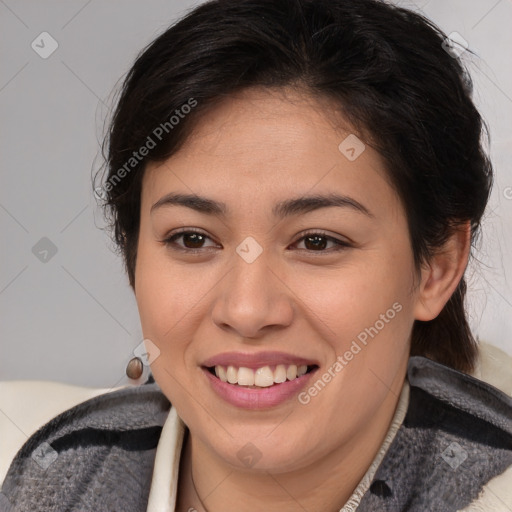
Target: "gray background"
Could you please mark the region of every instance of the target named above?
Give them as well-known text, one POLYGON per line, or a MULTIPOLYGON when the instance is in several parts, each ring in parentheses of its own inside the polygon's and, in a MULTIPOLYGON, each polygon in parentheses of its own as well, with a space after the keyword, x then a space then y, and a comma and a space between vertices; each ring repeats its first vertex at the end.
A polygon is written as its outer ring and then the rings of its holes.
MULTIPOLYGON (((23 379, 51 380, 86 386, 112 387, 127 384, 124 368, 142 337, 135 301, 119 259, 114 253, 91 190, 91 176, 101 163, 99 146, 116 82, 126 73, 138 52, 188 9, 200 2, 157 0, 94 0, 84 1, 0 0, 0 114, 2 121, 1 153, 0 226, 2 233, 0 276, 1 345, 0 380, 23 379), (47 32, 59 43, 55 53, 43 60, 30 45, 43 32, 47 32)), ((475 99, 492 131, 491 154, 497 174, 492 199, 486 215, 480 247, 475 254, 478 263, 469 269, 471 323, 475 334, 512 354, 512 293, 509 281, 512 277, 512 162, 512 69, 509 62, 512 51, 512 0, 420 0, 394 2, 423 12, 448 33, 459 32, 478 56, 467 61, 475 83, 475 99)))

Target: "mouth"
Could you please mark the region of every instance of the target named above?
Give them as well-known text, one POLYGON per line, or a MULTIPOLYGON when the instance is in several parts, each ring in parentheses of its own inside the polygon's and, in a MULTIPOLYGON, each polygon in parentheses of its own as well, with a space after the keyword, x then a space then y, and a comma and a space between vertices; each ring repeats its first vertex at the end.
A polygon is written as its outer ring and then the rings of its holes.
POLYGON ((257 410, 267 409, 278 406, 292 399, 305 387, 315 373, 320 367, 318 361, 297 356, 291 353, 271 351, 266 351, 257 353, 237 352, 224 352, 202 362, 201 368, 210 385, 210 388, 218 398, 238 408, 257 410))
POLYGON ((267 365, 256 368, 250 368, 245 366, 225 365, 216 365, 203 368, 220 381, 238 387, 248 389, 258 389, 275 387, 287 382, 294 381, 314 372, 318 369, 318 365, 292 364, 278 364, 276 365, 267 365))
POLYGON ((310 381, 312 377, 319 369, 317 362, 294 356, 290 354, 270 352, 256 354, 224 353, 205 361, 201 367, 203 374, 209 382, 210 388, 218 398, 227 403, 238 408, 255 411, 277 407, 294 398, 310 381))

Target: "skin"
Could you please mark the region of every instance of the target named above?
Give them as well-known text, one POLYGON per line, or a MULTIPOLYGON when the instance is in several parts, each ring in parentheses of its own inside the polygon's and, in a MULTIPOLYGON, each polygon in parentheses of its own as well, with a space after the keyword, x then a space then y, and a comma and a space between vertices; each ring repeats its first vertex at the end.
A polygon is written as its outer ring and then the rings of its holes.
POLYGON ((165 162, 148 164, 143 181, 139 240, 135 277, 135 290, 144 336, 158 346, 160 353, 151 366, 155 379, 189 429, 180 468, 178 510, 236 511, 338 511, 346 502, 373 460, 391 423, 406 374, 413 321, 434 319, 452 294, 466 267, 469 245, 469 228, 459 230, 439 253, 417 273, 414 265, 406 218, 400 199, 387 180, 384 161, 369 145, 355 161, 349 161, 337 147, 350 133, 356 133, 340 113, 333 115, 333 105, 294 90, 254 89, 231 96, 205 114, 183 147, 165 162), (247 411, 226 403, 213 392, 200 367, 204 360, 222 352, 237 351, 253 354, 266 350, 282 351, 318 361, 320 375, 345 353, 360 332, 371 326, 397 302, 403 308, 306 406, 294 398, 267 410, 247 411), (278 219, 271 214, 273 206, 282 200, 332 192, 348 196, 366 207, 371 216, 349 207, 327 207, 278 219), (177 205, 150 208, 170 192, 197 195, 225 203, 229 213, 219 217, 177 205), (250 264, 235 251, 247 236, 253 237, 264 251, 250 264), (248 469, 236 455, 249 442, 262 454, 257 464, 248 469), (332 241, 320 247, 304 238, 305 232, 322 233, 349 244, 338 251, 332 241), (179 237, 166 245, 163 241, 181 228, 200 230, 207 238, 179 237))

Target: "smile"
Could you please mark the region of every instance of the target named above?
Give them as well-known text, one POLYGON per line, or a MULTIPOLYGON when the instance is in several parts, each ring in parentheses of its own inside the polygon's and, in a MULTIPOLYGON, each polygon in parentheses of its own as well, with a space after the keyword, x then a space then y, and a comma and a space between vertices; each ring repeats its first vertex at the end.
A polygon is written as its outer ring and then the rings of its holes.
POLYGON ((297 395, 307 384, 319 368, 319 362, 280 352, 261 352, 257 354, 237 353, 231 352, 220 354, 205 361, 200 365, 203 373, 209 382, 210 388, 219 399, 239 408, 254 410, 259 410, 278 406, 297 395))
POLYGON ((219 365, 209 368, 209 371, 225 383, 252 388, 264 388, 283 383, 287 381, 292 381, 304 375, 313 369, 313 366, 289 364, 278 364, 280 365, 270 366, 266 365, 256 369, 245 367, 237 367, 233 365, 225 366, 219 365))

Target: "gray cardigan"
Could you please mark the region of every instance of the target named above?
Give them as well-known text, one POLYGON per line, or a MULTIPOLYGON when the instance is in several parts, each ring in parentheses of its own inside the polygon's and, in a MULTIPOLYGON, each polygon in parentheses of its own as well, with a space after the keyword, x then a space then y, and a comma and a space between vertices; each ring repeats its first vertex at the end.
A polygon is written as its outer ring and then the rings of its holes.
MULTIPOLYGON (((408 366, 408 380, 410 387, 409 405, 406 416, 358 508, 357 512, 455 512, 464 508, 475 500, 485 484, 512 465, 512 398, 488 384, 422 357, 411 357, 408 366)), ((26 441, 10 465, 0 493, 0 512, 141 512, 146 511, 157 444, 171 405, 156 383, 151 382, 139 387, 132 387, 101 395, 86 401, 53 418, 26 441)))

